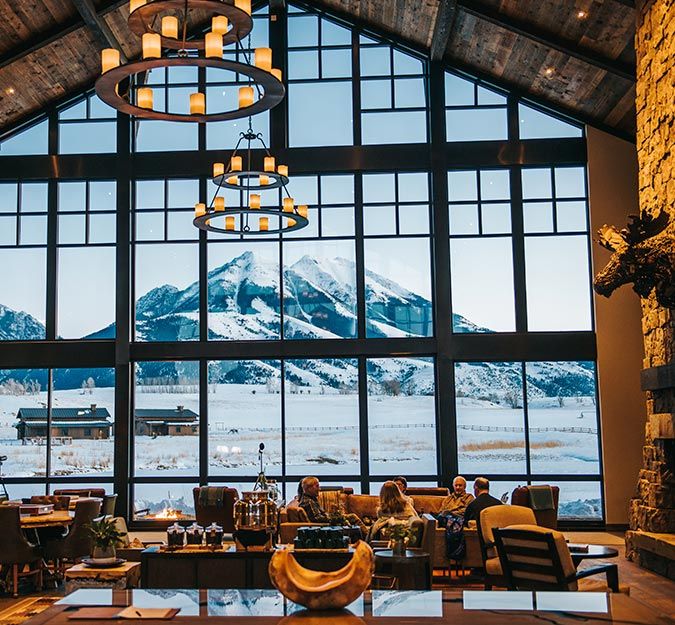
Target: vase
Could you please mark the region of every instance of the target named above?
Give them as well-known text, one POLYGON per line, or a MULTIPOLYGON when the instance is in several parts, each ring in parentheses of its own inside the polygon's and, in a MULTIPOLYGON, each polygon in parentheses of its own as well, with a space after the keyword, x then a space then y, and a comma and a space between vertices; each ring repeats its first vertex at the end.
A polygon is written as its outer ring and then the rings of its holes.
POLYGON ((92 552, 92 559, 95 563, 102 564, 113 564, 116 560, 116 553, 114 545, 110 545, 106 547, 94 546, 92 552))
POLYGON ((404 556, 406 551, 405 539, 395 539, 391 541, 392 545, 392 549, 393 555, 398 556, 404 556))

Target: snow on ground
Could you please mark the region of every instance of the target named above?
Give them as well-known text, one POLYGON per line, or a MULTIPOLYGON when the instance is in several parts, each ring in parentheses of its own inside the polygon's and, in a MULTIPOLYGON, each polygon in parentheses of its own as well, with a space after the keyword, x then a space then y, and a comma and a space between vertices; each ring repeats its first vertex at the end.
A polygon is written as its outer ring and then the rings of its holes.
MULTIPOLYGON (((351 391, 342 394, 319 383, 313 387, 298 387, 286 397, 286 432, 287 474, 343 475, 360 473, 358 414, 358 396, 351 391)), ((234 478, 257 473, 259 442, 265 442, 267 470, 270 475, 281 473, 281 400, 277 391, 269 392, 264 385, 221 384, 209 386, 209 473, 234 478)), ((434 396, 368 396, 370 469, 372 475, 436 474, 436 444, 434 396)), ((599 472, 597 426, 594 406, 589 398, 565 398, 561 407, 559 398, 543 398, 530 405, 528 416, 530 428, 555 428, 559 431, 530 432, 531 472, 546 474, 593 474, 599 472)), ((461 473, 526 473, 523 409, 503 407, 490 402, 462 397, 457 403, 459 465, 461 473), (518 428, 514 431, 504 431, 500 428, 518 428)), ((15 418, 19 408, 45 406, 46 392, 35 395, 0 395, 0 454, 9 456, 3 470, 6 476, 23 477, 45 474, 46 446, 24 445, 16 439, 15 418)), ((198 436, 156 437, 138 436, 133 443, 136 476, 170 475, 185 476, 198 474, 198 436)), ((52 472, 56 475, 83 475, 112 476, 113 438, 101 440, 74 440, 68 445, 54 445, 52 453, 52 472)), ((596 483, 561 483, 561 501, 574 513, 596 515, 600 494, 596 483)), ((114 388, 97 388, 85 394, 79 389, 54 392, 54 407, 88 407, 92 402, 114 414, 114 388)), ((137 408, 174 408, 179 404, 198 412, 198 393, 153 392, 152 386, 136 394, 137 408)), ((191 484, 158 488, 153 485, 136 488, 139 501, 170 499, 174 490, 188 503, 191 484)), ((511 490, 516 484, 498 483, 492 491, 511 490)))

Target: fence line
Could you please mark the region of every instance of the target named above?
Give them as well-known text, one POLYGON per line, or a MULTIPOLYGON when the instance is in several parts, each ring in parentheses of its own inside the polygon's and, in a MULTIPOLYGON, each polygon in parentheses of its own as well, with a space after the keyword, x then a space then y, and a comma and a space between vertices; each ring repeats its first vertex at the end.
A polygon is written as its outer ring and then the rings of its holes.
MULTIPOLYGON (((525 428, 521 426, 501 426, 467 425, 458 424, 457 429, 476 431, 499 432, 524 432, 525 428)), ((597 434, 597 429, 580 427, 530 427, 528 432, 549 432, 572 433, 597 434)), ((359 425, 346 425, 342 426, 317 426, 313 427, 307 426, 285 427, 286 431, 321 431, 354 430, 358 429, 359 425)), ((434 424, 380 424, 369 426, 369 429, 398 429, 421 428, 435 428, 434 424)), ((235 434, 241 431, 269 432, 280 430, 277 428, 223 427, 214 428, 218 431, 235 434)))

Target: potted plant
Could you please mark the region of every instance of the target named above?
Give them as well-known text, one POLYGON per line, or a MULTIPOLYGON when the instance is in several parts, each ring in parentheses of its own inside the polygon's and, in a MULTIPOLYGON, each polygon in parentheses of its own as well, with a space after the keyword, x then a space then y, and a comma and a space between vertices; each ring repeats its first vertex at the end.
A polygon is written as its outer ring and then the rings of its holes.
POLYGON ((387 534, 389 538, 391 547, 394 555, 405 555, 406 547, 407 544, 413 534, 412 529, 407 521, 401 521, 393 519, 390 519, 387 529, 387 534))
POLYGON ((100 519, 92 521, 87 527, 92 537, 93 541, 92 560, 98 564, 112 564, 116 562, 116 555, 115 546, 123 537, 123 533, 118 530, 112 518, 101 517, 100 519))

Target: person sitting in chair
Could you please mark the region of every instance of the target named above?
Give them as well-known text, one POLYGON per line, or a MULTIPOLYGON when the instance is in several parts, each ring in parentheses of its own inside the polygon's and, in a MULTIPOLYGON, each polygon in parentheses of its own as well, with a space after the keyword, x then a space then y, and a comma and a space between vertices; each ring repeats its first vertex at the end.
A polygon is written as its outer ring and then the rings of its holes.
POLYGON ((388 525, 391 519, 411 522, 419 517, 408 498, 400 492, 399 487, 394 481, 386 481, 381 488, 379 498, 379 505, 377 509, 378 520, 373 525, 369 533, 369 540, 377 539, 382 529, 388 525))
POLYGON ((392 480, 397 486, 404 499, 409 502, 410 506, 414 508, 414 503, 413 498, 406 494, 407 486, 407 479, 402 476, 397 476, 392 480))
POLYGON ((474 499, 473 495, 466 492, 467 482, 463 476, 456 476, 453 481, 452 486, 453 490, 442 502, 440 508, 440 514, 447 517, 448 516, 464 517, 467 507, 474 499))
POLYGON ((497 505, 502 505, 502 502, 489 494, 489 489, 490 485, 488 479, 484 477, 478 477, 474 482, 473 489, 476 498, 467 505, 464 517, 465 524, 474 519, 479 525, 480 512, 484 509, 497 505))
MULTIPOLYGON (((305 512, 309 521, 313 523, 329 523, 330 519, 329 515, 321 506, 319 502, 318 497, 320 490, 320 483, 318 478, 313 476, 307 476, 301 481, 300 486, 303 491, 298 504, 305 512)), ((358 525, 364 535, 367 531, 366 527, 357 515, 349 513, 344 515, 347 522, 353 525, 358 525)))

